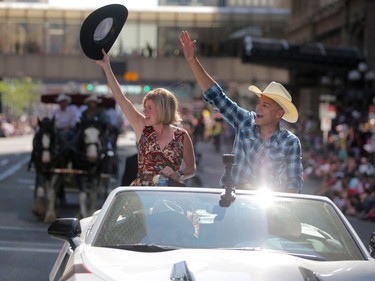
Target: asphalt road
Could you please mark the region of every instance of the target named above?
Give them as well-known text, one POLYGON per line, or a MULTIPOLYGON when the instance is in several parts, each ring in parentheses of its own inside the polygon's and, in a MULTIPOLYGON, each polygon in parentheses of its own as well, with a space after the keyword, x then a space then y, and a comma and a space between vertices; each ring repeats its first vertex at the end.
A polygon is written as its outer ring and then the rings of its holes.
MULTIPOLYGON (((35 174, 27 170, 27 164, 30 158, 31 144, 31 136, 23 136, 25 137, 0 138, 0 189, 1 193, 0 200, 0 281, 41 281, 48 280, 50 271, 58 255, 60 249, 63 243, 60 241, 52 239, 48 236, 47 231, 48 226, 32 214, 31 209, 33 198, 33 191, 35 174)), ((127 138, 122 138, 119 143, 121 145, 118 150, 120 159, 120 171, 123 171, 123 164, 125 157, 135 152, 134 140, 127 138)), ((67 200, 68 204, 66 208, 60 210, 59 216, 65 217, 78 215, 78 202, 76 194, 68 194, 67 200)), ((118 186, 120 178, 110 184, 113 188, 118 186)))

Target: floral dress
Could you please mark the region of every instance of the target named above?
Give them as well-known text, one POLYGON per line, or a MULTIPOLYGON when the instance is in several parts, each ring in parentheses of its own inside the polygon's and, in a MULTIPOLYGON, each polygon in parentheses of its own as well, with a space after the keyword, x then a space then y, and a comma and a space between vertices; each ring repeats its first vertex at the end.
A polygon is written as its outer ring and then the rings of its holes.
POLYGON ((179 171, 183 158, 183 153, 184 131, 177 127, 174 132, 172 140, 161 150, 156 134, 152 126, 146 126, 143 131, 140 139, 137 143, 138 155, 138 171, 137 178, 129 185, 134 186, 152 186, 157 185, 157 183, 154 176, 159 175, 161 170, 167 166, 171 167, 175 171, 179 171))

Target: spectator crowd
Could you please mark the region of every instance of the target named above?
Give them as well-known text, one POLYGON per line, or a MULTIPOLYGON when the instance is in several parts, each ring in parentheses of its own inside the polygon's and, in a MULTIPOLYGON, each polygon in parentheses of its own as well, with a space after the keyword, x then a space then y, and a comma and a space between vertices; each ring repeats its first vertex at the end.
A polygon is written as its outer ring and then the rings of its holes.
POLYGON ((35 131, 34 130, 32 125, 32 121, 25 115, 21 116, 21 118, 13 118, 6 114, 0 114, 0 137, 6 137, 17 136, 31 134, 35 131))
POLYGON ((317 195, 327 196, 342 210, 345 215, 352 216, 356 216, 361 219, 371 220, 375 220, 375 182, 373 126, 370 120, 362 119, 359 115, 350 115, 344 116, 340 116, 333 122, 332 129, 329 133, 326 142, 323 141, 322 134, 318 120, 308 117, 298 123, 296 130, 296 134, 300 136, 303 148, 304 174, 305 180, 316 180, 320 185, 316 192, 317 195))

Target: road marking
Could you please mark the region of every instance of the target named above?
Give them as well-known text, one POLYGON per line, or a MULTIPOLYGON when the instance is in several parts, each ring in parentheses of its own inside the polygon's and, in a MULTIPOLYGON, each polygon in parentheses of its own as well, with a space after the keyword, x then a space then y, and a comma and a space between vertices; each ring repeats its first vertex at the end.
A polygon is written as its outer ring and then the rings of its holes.
MULTIPOLYGON (((61 249, 62 245, 58 243, 51 243, 29 242, 12 241, 6 240, 0 240, 0 251, 23 252, 51 253, 59 253, 61 249)), ((44 228, 30 227, 12 226, 0 225, 0 230, 5 231, 18 231, 31 232, 29 231, 36 232, 46 232, 48 231, 44 228)))
POLYGON ((17 179, 17 183, 30 185, 30 187, 31 185, 34 189, 35 179, 31 179, 19 178, 21 179, 17 179))
POLYGON ((5 240, 0 240, 0 247, 6 247, 15 248, 13 247, 20 248, 16 246, 22 245, 27 248, 34 247, 38 248, 42 247, 55 248, 61 248, 61 247, 63 243, 61 240, 61 245, 57 243, 39 242, 30 242, 24 241, 24 242, 5 240))
POLYGON ((0 240, 0 251, 26 252, 52 253, 57 253, 61 251, 62 245, 61 245, 57 243, 52 243, 30 242, 10 241, 8 240, 0 240))
POLYGON ((16 172, 21 169, 23 165, 24 165, 29 162, 29 157, 25 157, 15 164, 6 170, 1 173, 0 174, 0 181, 1 181, 12 175, 16 172))
POLYGON ((0 161, 0 166, 4 166, 8 164, 9 163, 9 159, 4 159, 0 161))
POLYGON ((22 247, 4 247, 0 246, 0 251, 21 252, 25 252, 42 253, 59 253, 60 251, 60 249, 44 249, 33 247, 28 248, 22 247))
POLYGON ((31 231, 46 232, 47 230, 47 228, 28 227, 18 226, 10 226, 0 225, 0 230, 8 230, 27 231, 31 231))

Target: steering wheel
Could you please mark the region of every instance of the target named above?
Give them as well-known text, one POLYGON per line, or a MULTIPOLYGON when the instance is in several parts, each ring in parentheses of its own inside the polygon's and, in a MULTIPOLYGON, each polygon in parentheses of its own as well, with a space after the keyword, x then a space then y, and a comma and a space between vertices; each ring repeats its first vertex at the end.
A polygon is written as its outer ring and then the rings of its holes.
POLYGON ((170 210, 173 211, 183 214, 184 214, 184 210, 181 206, 174 202, 169 200, 163 200, 164 205, 170 210))
POLYGON ((174 202, 166 199, 162 199, 164 200, 157 201, 154 205, 152 211, 152 213, 166 211, 173 211, 184 215, 184 210, 181 206, 174 202))

